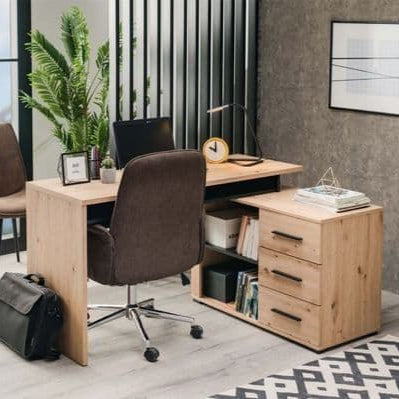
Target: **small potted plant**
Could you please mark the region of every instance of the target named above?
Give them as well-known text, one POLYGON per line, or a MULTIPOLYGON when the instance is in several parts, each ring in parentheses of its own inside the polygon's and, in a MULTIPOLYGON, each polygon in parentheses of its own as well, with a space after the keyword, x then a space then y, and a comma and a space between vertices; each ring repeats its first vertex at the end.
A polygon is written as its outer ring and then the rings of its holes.
POLYGON ((105 184, 110 184, 115 183, 116 177, 116 169, 114 160, 107 154, 106 158, 102 161, 100 170, 101 182, 105 184))

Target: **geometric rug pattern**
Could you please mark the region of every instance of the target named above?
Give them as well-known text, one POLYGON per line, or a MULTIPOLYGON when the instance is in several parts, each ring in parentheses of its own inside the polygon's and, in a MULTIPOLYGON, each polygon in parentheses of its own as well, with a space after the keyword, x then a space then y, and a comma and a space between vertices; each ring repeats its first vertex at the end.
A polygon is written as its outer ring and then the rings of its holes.
POLYGON ((392 336, 387 336, 338 353, 307 363, 303 365, 256 381, 250 384, 238 387, 228 392, 211 396, 214 399, 348 399, 399 399, 399 338, 392 336))

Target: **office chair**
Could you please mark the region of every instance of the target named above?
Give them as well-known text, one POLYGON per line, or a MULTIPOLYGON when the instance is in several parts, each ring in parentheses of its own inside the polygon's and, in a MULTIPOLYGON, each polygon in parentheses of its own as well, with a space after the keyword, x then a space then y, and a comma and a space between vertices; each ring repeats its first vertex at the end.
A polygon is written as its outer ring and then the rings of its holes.
POLYGON ((1 248, 2 235, 3 219, 12 219, 13 234, 14 238, 15 250, 18 262, 20 262, 19 243, 17 229, 17 219, 26 217, 26 205, 25 192, 26 172, 25 167, 18 142, 15 133, 11 124, 1 122, 0 127, 0 246, 1 248))
MULTIPOLYGON (((151 153, 174 150, 175 148, 173 137, 172 125, 172 121, 170 117, 164 117, 160 118, 136 119, 135 120, 119 121, 113 122, 114 134, 118 163, 119 167, 124 168, 127 163, 135 157, 151 153)), ((102 224, 109 225, 109 216, 103 216, 112 214, 101 208, 100 215, 102 212, 102 224)), ((189 279, 184 273, 180 273, 181 279, 183 285, 191 284, 189 279)), ((95 216, 89 215, 89 220, 96 220, 95 216)))
POLYGON ((195 320, 191 317, 158 310, 153 307, 153 299, 136 304, 134 286, 141 283, 172 276, 187 270, 202 260, 204 245, 203 207, 205 187, 206 168, 204 158, 200 152, 192 150, 176 150, 140 156, 131 161, 125 166, 114 209, 109 230, 101 225, 88 226, 88 272, 91 279, 105 285, 127 286, 127 305, 90 305, 88 310, 105 310, 114 311, 109 315, 87 324, 91 328, 121 317, 125 317, 134 322, 146 345, 144 356, 149 362, 156 362, 160 352, 152 346, 142 323, 140 316, 168 319, 192 324, 190 333, 193 338, 202 338, 202 328, 195 324, 195 320))

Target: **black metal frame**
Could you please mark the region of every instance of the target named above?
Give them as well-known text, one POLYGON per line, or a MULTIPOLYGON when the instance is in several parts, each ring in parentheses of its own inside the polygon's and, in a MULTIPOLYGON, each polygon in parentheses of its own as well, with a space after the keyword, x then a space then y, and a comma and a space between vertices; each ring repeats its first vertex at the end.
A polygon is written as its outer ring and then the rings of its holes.
POLYGON ((340 20, 331 20, 330 37, 330 44, 329 67, 329 94, 328 105, 331 110, 335 110, 351 112, 358 112, 366 114, 371 114, 388 116, 397 117, 399 116, 399 112, 396 114, 374 111, 351 108, 338 107, 331 105, 332 91, 332 75, 333 53, 333 48, 334 24, 359 24, 382 25, 399 25, 399 22, 391 21, 362 21, 340 20))

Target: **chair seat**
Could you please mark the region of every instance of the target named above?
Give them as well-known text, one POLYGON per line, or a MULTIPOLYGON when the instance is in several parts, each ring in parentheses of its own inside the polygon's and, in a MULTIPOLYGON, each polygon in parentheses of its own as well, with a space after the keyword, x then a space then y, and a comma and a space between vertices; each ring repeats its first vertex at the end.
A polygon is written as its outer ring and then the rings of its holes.
POLYGON ((26 212, 26 200, 25 189, 18 192, 8 196, 0 197, 0 218, 6 218, 21 217, 25 216, 26 212))

